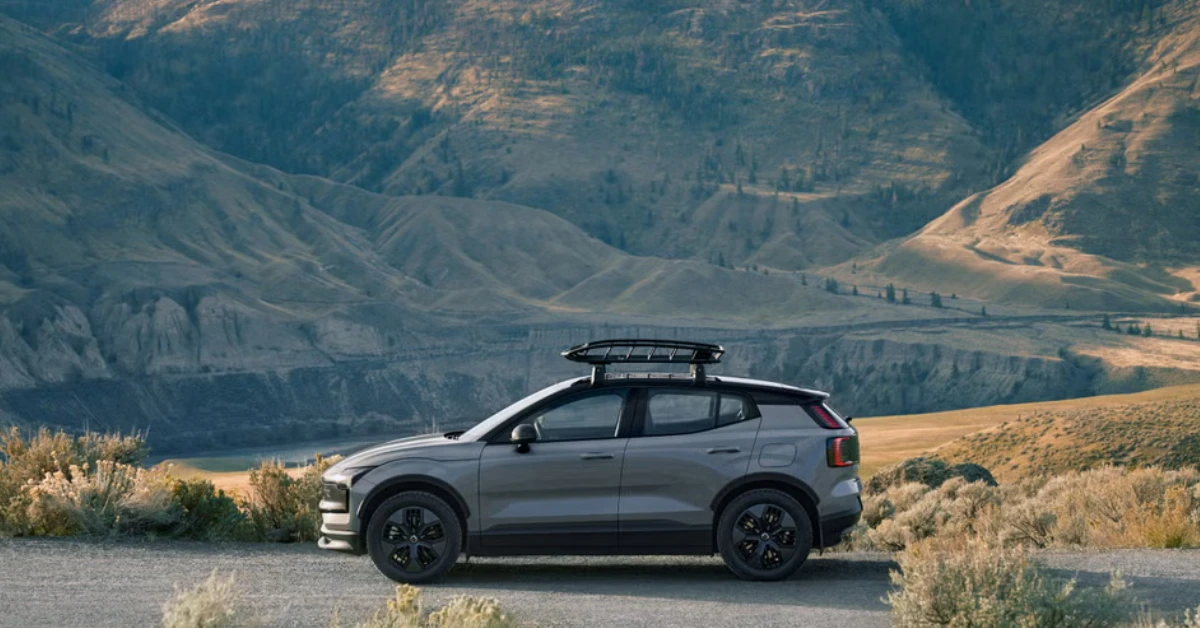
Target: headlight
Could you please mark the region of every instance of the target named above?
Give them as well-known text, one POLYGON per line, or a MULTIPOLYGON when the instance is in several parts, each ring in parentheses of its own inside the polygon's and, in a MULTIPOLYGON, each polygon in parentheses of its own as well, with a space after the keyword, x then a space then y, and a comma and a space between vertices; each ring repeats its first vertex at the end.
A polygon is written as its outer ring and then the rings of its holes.
POLYGON ((318 508, 320 512, 331 512, 344 513, 349 511, 349 498, 350 488, 355 481, 372 468, 349 468, 327 472, 322 479, 321 488, 321 496, 318 508))

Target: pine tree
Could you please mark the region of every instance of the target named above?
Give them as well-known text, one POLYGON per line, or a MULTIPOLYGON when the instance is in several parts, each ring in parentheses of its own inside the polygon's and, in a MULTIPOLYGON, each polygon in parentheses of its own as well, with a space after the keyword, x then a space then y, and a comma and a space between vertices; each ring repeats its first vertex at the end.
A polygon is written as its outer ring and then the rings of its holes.
POLYGON ((1153 332, 1152 327, 1148 322, 1143 330, 1143 337, 1153 337, 1153 332))
POLYGON ((1102 329, 1108 330, 1112 329, 1110 318, 1108 314, 1104 314, 1102 324, 1102 329))
POLYGON ((981 309, 981 316, 985 317, 989 316, 986 306, 982 306, 981 309))
POLYGON ((942 299, 940 295, 935 291, 930 293, 932 307, 939 308, 943 307, 942 299))
POLYGON ((901 303, 906 305, 911 304, 911 302, 907 288, 903 288, 902 297, 901 303))
POLYGON ((895 289, 893 284, 889 283, 886 287, 886 298, 887 302, 892 303, 896 303, 896 296, 895 289))
POLYGON ((859 296, 859 292, 857 286, 855 285, 853 286, 852 287, 852 295, 855 296, 859 296))
MULTIPOLYGON (((806 276, 806 274, 802 273, 801 274, 801 285, 803 286, 807 286, 808 284, 806 276)), ((1200 332, 1200 327, 1198 327, 1198 332, 1200 332)))

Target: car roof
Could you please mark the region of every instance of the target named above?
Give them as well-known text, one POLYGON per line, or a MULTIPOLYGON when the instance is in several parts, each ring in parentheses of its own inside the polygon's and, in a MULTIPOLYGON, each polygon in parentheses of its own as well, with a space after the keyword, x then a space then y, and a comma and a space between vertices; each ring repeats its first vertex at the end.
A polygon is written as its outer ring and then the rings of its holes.
MULTIPOLYGON (((813 389, 799 387, 766 380, 720 375, 710 375, 706 377, 706 383, 787 393, 822 398, 829 398, 829 393, 813 389)), ((693 375, 686 373, 667 373, 626 372, 622 373, 605 373, 605 382, 630 382, 658 384, 685 383, 690 384, 694 381, 693 375)), ((577 384, 589 382, 590 378, 583 377, 570 381, 572 386, 577 384)))

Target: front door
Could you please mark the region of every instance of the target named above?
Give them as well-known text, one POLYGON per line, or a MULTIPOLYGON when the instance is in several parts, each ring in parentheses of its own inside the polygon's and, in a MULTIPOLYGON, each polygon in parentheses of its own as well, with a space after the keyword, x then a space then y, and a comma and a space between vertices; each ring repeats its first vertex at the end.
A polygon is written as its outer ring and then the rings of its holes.
POLYGON ((627 388, 587 390, 533 409, 505 428, 484 450, 480 460, 480 505, 482 553, 492 555, 612 553, 618 545, 618 503, 622 461, 628 439, 623 437, 622 428, 633 415, 627 388), (523 452, 509 442, 511 430, 520 423, 534 425, 539 437, 523 452))
POLYGON ((713 498, 728 484, 746 474, 760 422, 755 406, 743 395, 704 388, 647 388, 642 391, 641 411, 635 422, 623 465, 620 509, 620 540, 622 552, 645 554, 708 553, 712 552, 713 498))

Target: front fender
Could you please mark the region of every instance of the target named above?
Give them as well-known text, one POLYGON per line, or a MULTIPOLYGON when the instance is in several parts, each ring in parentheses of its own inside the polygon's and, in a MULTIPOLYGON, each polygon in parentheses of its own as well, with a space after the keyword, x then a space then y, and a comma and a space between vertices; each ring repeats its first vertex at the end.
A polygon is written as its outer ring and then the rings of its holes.
POLYGON ((350 508, 355 514, 351 527, 357 532, 362 532, 373 508, 390 494, 407 487, 419 490, 424 488, 448 500, 465 520, 467 529, 477 529, 475 506, 478 502, 478 454, 473 458, 450 461, 440 461, 427 458, 408 458, 392 461, 374 469, 357 480, 351 488, 350 508))

